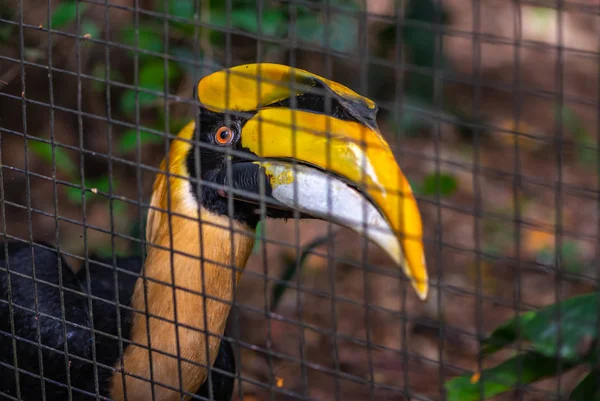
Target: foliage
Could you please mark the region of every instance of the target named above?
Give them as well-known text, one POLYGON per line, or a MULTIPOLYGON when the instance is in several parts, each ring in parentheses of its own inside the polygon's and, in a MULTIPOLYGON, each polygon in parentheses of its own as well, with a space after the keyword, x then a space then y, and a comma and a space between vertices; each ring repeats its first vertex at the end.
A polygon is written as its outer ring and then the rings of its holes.
MULTIPOLYGON (((406 24, 399 30, 410 60, 410 64, 432 70, 442 68, 446 62, 440 48, 440 38, 437 30, 438 26, 446 23, 448 18, 446 13, 438 1, 431 0, 408 1, 405 13, 406 24)), ((434 73, 430 72, 409 72, 405 78, 406 86, 406 93, 408 97, 427 104, 433 103, 434 91, 434 73)), ((398 29, 395 24, 387 27, 380 32, 379 37, 382 42, 386 43, 388 47, 398 41, 397 34, 398 29)))
MULTIPOLYGON (((144 90, 162 93, 165 83, 171 83, 180 76, 181 70, 176 64, 172 63, 165 64, 162 60, 153 59, 141 65, 139 75, 138 87, 144 90)), ((156 95, 148 92, 131 89, 127 89, 121 98, 120 107, 122 112, 133 117, 136 109, 136 103, 141 108, 151 107, 156 104, 160 107, 162 104, 162 96, 156 95)))
MULTIPOLYGON (((290 35, 301 41, 313 46, 328 47, 336 51, 351 52, 356 46, 358 41, 357 28, 358 24, 357 15, 360 6, 356 0, 335 0, 329 1, 329 5, 337 11, 328 15, 325 9, 326 1, 313 1, 311 5, 299 4, 290 5, 272 1, 265 1, 260 8, 257 0, 233 0, 228 8, 227 2, 216 0, 210 0, 208 10, 198 10, 200 15, 207 12, 210 16, 207 21, 212 28, 210 34, 211 43, 218 46, 223 45, 224 33, 230 30, 237 32, 245 32, 266 38, 281 39, 291 39, 290 35), (328 42, 326 37, 324 25, 325 20, 329 23, 328 42), (291 25, 295 28, 292 32, 287 28, 291 25), (295 18, 295 23, 291 24, 292 18, 295 18), (261 9, 261 13, 256 12, 261 9)), ((195 6, 199 2, 192 0, 169 1, 168 15, 182 19, 191 20, 195 13, 195 6)), ((194 23, 178 22, 173 26, 182 33, 189 35, 194 33, 196 29, 194 23)), ((157 8, 163 10, 163 1, 158 1, 157 8)))
POLYGON ((597 143, 593 136, 588 132, 584 123, 580 117, 571 109, 563 106, 562 109, 562 118, 563 124, 567 132, 571 134, 575 143, 576 148, 576 152, 575 152, 577 160, 581 165, 588 166, 595 168, 597 160, 597 143))
POLYGON ((78 11, 80 16, 85 10, 88 4, 78 2, 73 0, 71 1, 65 1, 58 3, 57 7, 53 11, 50 21, 50 28, 58 30, 75 21, 78 11))
MULTIPOLYGON (((83 188, 81 187, 79 169, 76 164, 72 161, 67 151, 58 145, 33 139, 28 140, 28 150, 46 163, 56 166, 57 173, 64 175, 73 186, 66 187, 67 197, 72 203, 77 205, 82 203, 82 197, 85 197, 86 201, 97 201, 99 198, 98 193, 109 193, 109 177, 106 175, 96 179, 86 179, 83 188)), ((117 185, 116 179, 113 178, 113 190, 117 185)))
POLYGON ((123 154, 127 153, 132 152, 138 148, 142 144, 158 144, 164 142, 164 138, 160 135, 156 134, 146 131, 139 131, 135 129, 129 129, 123 133, 119 142, 118 149, 123 154))
POLYGON ((255 242, 253 248, 253 254, 257 254, 261 248, 261 246, 263 242, 264 231, 265 231, 264 227, 264 223, 263 221, 259 221, 256 227, 255 234, 255 242))
MULTIPOLYGON (((567 270, 572 273, 581 273, 586 267, 586 263, 581 257, 581 250, 577 241, 566 238, 562 242, 560 248, 560 257, 565 268, 567 270)), ((537 254, 537 261, 543 264, 553 266, 555 263, 555 253, 554 242, 552 244, 541 249, 537 254)))
MULTIPOLYGON (((598 343, 598 316, 599 296, 595 292, 568 299, 562 302, 534 311, 527 312, 504 323, 496 328, 491 335, 482 341, 482 354, 487 356, 519 341, 528 344, 527 350, 494 367, 474 374, 464 375, 445 382, 449 401, 466 401, 484 399, 509 391, 518 385, 523 385, 564 372, 577 366, 594 366, 598 361, 599 352, 598 343)), ((597 381, 598 369, 594 367, 573 391, 570 400, 589 400, 600 399, 600 394, 597 381)))
MULTIPOLYGON (((401 135, 414 136, 425 130, 433 131, 434 127, 439 124, 440 119, 457 122, 467 122, 468 118, 458 105, 451 101, 447 101, 443 98, 442 83, 437 72, 443 70, 448 71, 451 67, 446 59, 441 45, 442 41, 439 28, 448 22, 448 15, 441 2, 433 0, 408 0, 406 4, 403 24, 399 26, 394 22, 382 29, 378 34, 379 49, 375 52, 382 53, 382 57, 389 57, 388 53, 392 50, 398 48, 399 41, 403 46, 400 50, 411 68, 402 76, 403 88, 402 113, 394 112, 388 116, 388 122, 393 128, 396 134, 401 135), (425 115, 440 116, 436 118, 425 117, 425 115)), ((373 66, 376 71, 379 67, 373 66)), ((470 124, 460 124, 466 126, 470 124)))
POLYGON ((65 149, 59 147, 53 146, 49 143, 32 140, 29 140, 28 145, 28 149, 47 163, 52 164, 54 158, 56 159, 55 163, 58 171, 63 171, 67 176, 74 177, 77 173, 77 167, 69 157, 65 149))
POLYGON ((415 193, 427 196, 433 196, 438 194, 443 197, 451 196, 458 188, 458 181, 453 175, 444 173, 437 174, 433 173, 426 176, 421 184, 414 186, 415 193))
POLYGON ((274 311, 277 307, 287 288, 289 288, 289 283, 295 276, 298 269, 303 267, 306 259, 314 250, 316 248, 327 243, 333 236, 325 235, 315 238, 302 248, 299 259, 285 255, 284 256, 284 265, 285 267, 278 281, 273 287, 271 295, 271 310, 274 311))
MULTIPOLYGON (((283 264, 284 268, 278 280, 274 285, 271 294, 271 310, 274 311, 279 304, 286 290, 290 287, 290 283, 296 275, 297 270, 303 267, 306 259, 316 248, 326 243, 333 237, 326 235, 324 236, 318 236, 303 247, 298 258, 295 256, 283 255, 283 264)), ((256 240, 253 249, 253 253, 258 253, 262 246, 265 246, 263 239, 265 235, 265 225, 262 221, 257 224, 255 235, 256 240)))
MULTIPOLYGON (((432 0, 427 0, 423 1, 412 1, 408 3, 406 14, 406 19, 415 22, 419 22, 426 23, 419 26, 409 25, 404 28, 404 39, 411 57, 411 62, 418 66, 434 69, 442 68, 444 64, 443 54, 439 49, 441 38, 435 27, 445 23, 447 19, 444 9, 440 7, 439 3, 432 0)), ((432 101, 434 96, 434 74, 412 73, 407 78, 408 87, 407 88, 408 92, 427 101, 432 101)))
MULTIPOLYGON (((77 188, 71 187, 67 188, 67 193, 68 197, 72 203, 77 204, 82 203, 82 196, 85 197, 86 202, 90 201, 94 195, 110 192, 110 180, 108 176, 103 176, 96 179, 85 179, 84 183, 83 188, 77 188)), ((112 182, 113 188, 117 186, 117 182, 114 177, 112 182)))
MULTIPOLYGON (((14 29, 14 24, 0 24, 0 43, 4 42, 9 40, 14 29)), ((0 0, 0 19, 11 20, 13 19, 13 13, 10 7, 9 8, 5 2, 7 0, 0 0)))

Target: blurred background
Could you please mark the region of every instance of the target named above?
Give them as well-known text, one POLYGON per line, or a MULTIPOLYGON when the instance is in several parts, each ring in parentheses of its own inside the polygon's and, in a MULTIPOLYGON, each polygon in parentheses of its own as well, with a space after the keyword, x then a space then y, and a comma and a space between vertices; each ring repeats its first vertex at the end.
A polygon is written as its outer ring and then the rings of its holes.
MULTIPOLYGON (((121 235, 139 238, 146 212, 135 204, 149 201, 154 174, 143 167, 158 167, 167 146, 165 131, 174 135, 193 116, 192 87, 200 77, 219 68, 252 62, 273 62, 297 66, 341 83, 379 103, 379 124, 416 192, 423 219, 432 291, 427 302, 422 304, 390 260, 377 247, 368 245, 369 270, 363 267, 363 241, 355 234, 323 222, 270 221, 259 226, 257 243, 241 283, 230 322, 230 332, 239 341, 241 376, 264 385, 242 382, 234 400, 243 393, 245 400, 366 400, 443 399, 445 380, 480 368, 479 340, 517 312, 541 307, 596 288, 599 222, 598 189, 600 118, 600 7, 597 0, 562 1, 559 9, 554 1, 458 0, 144 0, 74 1, 0 0, 0 121, 2 198, 7 215, 2 227, 10 236, 60 244, 61 250, 82 256, 87 253, 127 255, 141 251, 139 245, 121 235), (308 245, 310 252, 299 258, 299 248, 308 245)), ((576 369, 563 376, 559 387, 554 379, 543 380, 527 390, 512 390, 497 399, 546 400, 556 388, 572 389, 583 374, 576 369)), ((508 349, 483 360, 483 366, 493 366, 516 352, 508 349)))

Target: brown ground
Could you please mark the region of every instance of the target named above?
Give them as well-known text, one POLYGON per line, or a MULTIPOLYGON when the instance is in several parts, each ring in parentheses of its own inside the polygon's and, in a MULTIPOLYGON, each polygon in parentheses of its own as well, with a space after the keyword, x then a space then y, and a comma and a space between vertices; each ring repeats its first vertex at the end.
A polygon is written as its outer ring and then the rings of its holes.
MULTIPOLYGON (((403 400, 408 393, 414 399, 440 399, 443 380, 460 372, 477 370, 478 339, 513 314, 517 306, 522 310, 553 303, 559 288, 561 298, 591 290, 594 277, 598 220, 596 163, 583 161, 574 143, 582 139, 569 125, 559 131, 554 112, 560 90, 556 76, 561 76, 563 100, 585 128, 590 146, 597 146, 600 38, 597 14, 578 12, 573 2, 563 16, 563 75, 557 74, 556 15, 553 10, 522 6, 522 45, 519 51, 520 68, 515 74, 514 19, 511 1, 482 1, 480 63, 473 61, 471 0, 445 0, 451 23, 443 45, 457 80, 443 81, 445 95, 464 113, 488 125, 475 140, 451 123, 438 123, 414 136, 404 137, 397 154, 406 175, 415 183, 438 168, 458 178, 459 190, 440 202, 431 197, 419 197, 424 222, 428 264, 432 283, 429 301, 421 304, 403 278, 390 267, 390 260, 370 245, 367 262, 376 267, 365 273, 360 237, 335 227, 339 234, 330 244, 335 256, 345 259, 329 265, 326 257, 311 255, 296 282, 303 291, 288 290, 274 314, 265 311, 272 286, 284 267, 284 257, 294 258, 296 248, 269 243, 250 258, 237 298, 238 307, 230 322, 232 329, 240 327, 242 388, 246 400, 287 400, 309 398, 315 400, 403 400), (554 247, 558 201, 564 241, 575 242, 577 270, 568 261, 557 271, 553 262, 539 259, 541 249, 554 247), (521 224, 515 224, 515 184, 519 190, 521 224), (514 129, 522 133, 518 154, 514 146, 514 129), (520 110, 520 125, 516 127, 514 110, 520 110), (513 92, 516 85, 525 91, 517 97, 513 92), (482 88, 470 85, 478 80, 487 83, 482 88), (560 149, 562 169, 557 168, 560 149), (560 131, 563 142, 555 140, 560 131)), ((48 71, 34 66, 25 67, 25 90, 21 85, 20 65, 5 58, 20 58, 17 28, 8 42, 0 45, 0 102, 4 196, 10 203, 28 205, 25 174, 11 168, 25 169, 24 140, 17 133, 47 138, 51 135, 48 71), (22 114, 22 97, 27 99, 25 120, 22 114)), ((82 116, 83 148, 97 154, 85 154, 86 176, 107 174, 109 166, 102 154, 108 153, 107 122, 88 116, 106 116, 103 92, 93 91, 91 81, 82 78, 82 116)), ((77 108, 77 77, 53 72, 53 132, 58 142, 79 147, 77 108)), ((269 222, 266 231, 267 240, 301 245, 328 231, 326 222, 269 222)), ((119 182, 115 195, 148 200, 153 176, 143 172, 138 189, 135 167, 116 160, 111 167, 119 182)), ((53 34, 53 67, 77 72, 74 39, 53 34)), ((32 208, 54 214, 52 180, 34 177, 30 179, 32 208)), ((61 250, 83 255, 83 230, 80 225, 59 221, 61 250)), ((6 204, 6 223, 9 234, 28 239, 27 209, 6 204)), ((55 218, 33 211, 31 232, 35 240, 55 242, 55 218)), ((47 34, 34 29, 24 29, 24 42, 42 55, 28 55, 29 60, 47 66, 47 34)), ((89 202, 85 212, 88 225, 110 231, 111 221, 106 202, 89 202)), ((358 64, 335 60, 333 78, 358 89, 358 64)), ((520 399, 514 392, 498 399, 546 400, 556 388, 554 380, 539 384, 520 399)), ((82 207, 71 203, 60 185, 58 204, 60 217, 82 221, 82 207)), ((46 1, 29 0, 24 22, 36 26, 46 21, 46 1)), ((103 45, 82 45, 81 70, 88 75, 93 60, 104 57, 103 45)), ((321 58, 299 51, 297 65, 321 74, 326 72, 321 58)), ((128 233, 139 212, 129 205, 124 216, 113 221, 115 233, 128 233)), ((117 49, 111 53, 111 67, 131 79, 132 66, 117 49)), ((141 161, 156 167, 165 152, 162 145, 145 146, 141 161)), ((93 228, 85 231, 90 249, 108 245, 111 237, 93 228)), ((29 155, 28 170, 52 177, 48 163, 29 155)), ((132 14, 114 9, 110 13, 112 27, 129 21, 132 14)), ((373 13, 389 14, 389 2, 370 0, 368 5, 373 13)), ((581 375, 580 371, 565 375, 561 388, 569 390, 581 375)), ((188 97, 190 78, 182 80, 173 93, 188 97)), ((170 107, 173 115, 189 115, 189 107, 178 105, 170 107)), ((485 361, 490 366, 508 356, 504 352, 485 361)), ((92 13, 102 27, 104 9, 92 13)), ((124 128, 115 124, 111 133, 116 139, 124 128)), ((382 121, 382 131, 391 138, 389 125, 382 121)), ((241 62, 253 60, 246 53, 238 53, 241 62)), ((117 157, 135 162, 135 153, 117 157)), ((76 161, 80 153, 70 149, 67 153, 76 161)), ((273 61, 285 62, 284 55, 275 55, 273 61)), ((594 5, 594 0, 580 0, 578 4, 594 5)), ((132 0, 117 0, 119 4, 131 6, 132 0)), ((124 250, 127 244, 117 239, 117 247, 124 250)), ((142 122, 152 120, 152 115, 141 115, 142 122)), ((326 256, 328 245, 317 249, 326 256)))

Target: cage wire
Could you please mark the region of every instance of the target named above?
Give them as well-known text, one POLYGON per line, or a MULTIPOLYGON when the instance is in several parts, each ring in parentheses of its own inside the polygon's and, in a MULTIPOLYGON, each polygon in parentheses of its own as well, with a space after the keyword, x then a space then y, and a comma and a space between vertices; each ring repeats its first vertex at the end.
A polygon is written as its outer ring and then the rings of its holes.
MULTIPOLYGON (((0 271, 0 400, 162 399, 267 400, 497 400, 599 399, 597 270, 600 204, 598 197, 600 118, 600 5, 597 1, 335 0, 168 0, 74 1, 0 0, 0 197, 4 259, 0 271), (376 230, 360 215, 354 230, 327 220, 351 201, 338 202, 333 173, 322 190, 329 215, 312 221, 297 207, 284 213, 265 180, 239 179, 240 159, 253 165, 271 136, 287 129, 277 110, 269 121, 265 109, 292 110, 289 155, 295 175, 308 166, 297 158, 299 135, 313 134, 303 152, 328 150, 323 170, 335 163, 330 152, 340 138, 328 119, 324 130, 308 130, 295 120, 307 109, 361 126, 355 146, 374 147, 368 121, 343 113, 336 81, 378 104, 377 125, 411 185, 421 215, 429 284, 429 298, 421 302, 406 276, 372 240, 376 230), (265 75, 256 86, 235 86, 243 73, 225 73, 224 94, 201 92, 199 80, 225 68, 252 63, 274 63, 300 68, 330 80, 306 91, 306 80, 265 75), (221 146, 218 138, 236 138, 256 117, 257 150, 249 154, 247 146, 221 146), (217 124, 202 100, 222 96, 226 105, 253 103, 256 107, 227 109, 217 124), (266 90, 284 90, 294 94, 260 108, 266 90), (212 158, 222 160, 221 170, 211 176, 212 158), (205 139, 213 132, 233 136, 205 139)), ((294 180, 293 203, 315 190, 294 180)), ((348 191, 375 185, 363 176, 348 191)), ((360 171, 369 171, 371 161, 361 157, 360 171)), ((374 201, 361 203, 363 216, 374 201)))

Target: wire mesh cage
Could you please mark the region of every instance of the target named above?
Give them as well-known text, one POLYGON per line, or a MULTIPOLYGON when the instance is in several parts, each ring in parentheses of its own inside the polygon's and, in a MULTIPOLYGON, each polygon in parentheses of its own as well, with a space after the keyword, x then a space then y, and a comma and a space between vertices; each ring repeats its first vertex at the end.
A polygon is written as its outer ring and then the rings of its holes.
POLYGON ((600 5, 597 0, 562 1, 496 0, 0 0, 0 199, 3 244, 0 271, 0 399, 13 400, 423 400, 599 400, 597 262, 599 253, 600 5))

